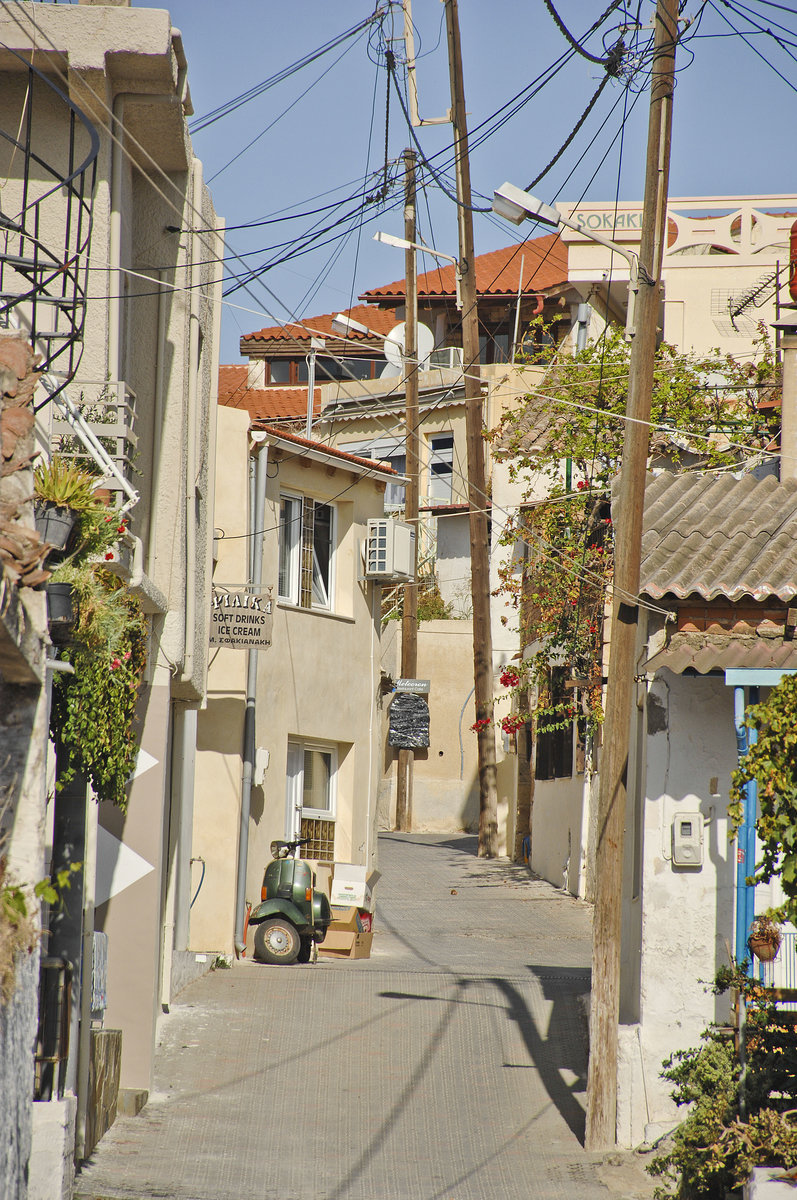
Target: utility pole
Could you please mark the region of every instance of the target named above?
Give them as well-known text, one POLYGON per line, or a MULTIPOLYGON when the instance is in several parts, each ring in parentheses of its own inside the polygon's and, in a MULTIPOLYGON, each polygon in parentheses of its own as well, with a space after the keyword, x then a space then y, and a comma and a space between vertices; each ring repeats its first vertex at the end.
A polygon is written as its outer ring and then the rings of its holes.
MULTIPOLYGON (((404 359, 406 476, 408 480, 405 493, 405 520, 416 530, 414 577, 404 588, 401 658, 401 675, 406 678, 415 678, 417 670, 418 534, 419 499, 419 432, 417 340, 417 271, 415 243, 416 239, 416 205, 415 152, 408 148, 403 154, 405 174, 404 235, 406 242, 413 244, 405 250, 405 322, 404 359)), ((414 753, 413 749, 399 749, 397 773, 396 831, 410 832, 412 828, 412 796, 414 753)))
POLYGON ((629 371, 629 386, 617 512, 612 622, 598 816, 590 1026, 590 1052, 587 1098, 586 1149, 594 1152, 616 1145, 617 1057, 619 1010, 621 911, 630 723, 634 691, 643 512, 654 362, 658 330, 662 257, 667 234, 667 210, 678 0, 657 0, 644 199, 639 261, 642 273, 629 371))
POLYGON ((468 142, 457 0, 445 0, 455 158, 462 311, 462 328, 470 531, 471 578, 473 621, 474 673, 480 803, 478 851, 480 856, 495 857, 498 851, 496 764, 495 734, 493 724, 493 684, 487 507, 483 429, 483 404, 479 371, 479 337, 468 142))

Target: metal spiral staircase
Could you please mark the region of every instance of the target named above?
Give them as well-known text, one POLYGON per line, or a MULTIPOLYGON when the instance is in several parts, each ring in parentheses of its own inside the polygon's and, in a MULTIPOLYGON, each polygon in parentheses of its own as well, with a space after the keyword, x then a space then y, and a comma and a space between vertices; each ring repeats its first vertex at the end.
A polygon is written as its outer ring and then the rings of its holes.
POLYGON ((19 125, 15 132, 0 128, 0 148, 3 152, 0 189, 0 330, 24 333, 40 357, 42 396, 35 406, 37 413, 50 405, 51 419, 38 432, 48 454, 55 447, 85 461, 88 457, 100 472, 96 486, 109 486, 123 494, 121 509, 128 510, 140 497, 131 484, 127 450, 120 445, 132 420, 118 410, 130 406, 129 397, 99 384, 96 396, 74 400, 67 389, 75 380, 84 347, 94 187, 100 142, 98 131, 83 111, 48 77, 15 51, 7 50, 20 62, 20 79, 24 81, 24 101, 19 125), (66 136, 53 141, 54 111, 65 121, 66 136))

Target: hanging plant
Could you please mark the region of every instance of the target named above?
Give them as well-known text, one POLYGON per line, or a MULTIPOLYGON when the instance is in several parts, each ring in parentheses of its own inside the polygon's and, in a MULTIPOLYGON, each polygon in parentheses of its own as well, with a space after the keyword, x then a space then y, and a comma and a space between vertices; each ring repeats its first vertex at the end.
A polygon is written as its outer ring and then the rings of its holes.
POLYGON ((126 787, 135 765, 138 747, 133 731, 138 691, 146 660, 146 623, 137 599, 126 592, 120 581, 100 564, 63 567, 58 576, 73 585, 79 600, 79 616, 72 643, 62 651, 61 658, 73 664, 75 674, 58 674, 54 680, 50 730, 66 749, 67 765, 59 774, 58 787, 72 780, 79 770, 84 771, 98 800, 109 801, 124 809, 127 803, 126 787))

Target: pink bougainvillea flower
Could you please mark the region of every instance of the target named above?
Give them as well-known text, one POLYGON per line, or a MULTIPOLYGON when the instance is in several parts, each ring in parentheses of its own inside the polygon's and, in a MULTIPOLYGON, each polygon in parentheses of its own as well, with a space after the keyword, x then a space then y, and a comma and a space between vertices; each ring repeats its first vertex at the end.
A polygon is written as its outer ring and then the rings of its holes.
POLYGON ((111 669, 114 670, 120 668, 122 664, 121 663, 120 658, 116 657, 111 660, 111 669))

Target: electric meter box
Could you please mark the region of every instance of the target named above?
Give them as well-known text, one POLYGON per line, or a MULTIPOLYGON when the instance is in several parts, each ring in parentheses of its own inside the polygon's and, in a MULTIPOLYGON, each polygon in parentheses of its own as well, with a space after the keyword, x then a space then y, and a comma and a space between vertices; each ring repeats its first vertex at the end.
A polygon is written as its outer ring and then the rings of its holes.
POLYGON ((386 583, 398 583, 412 581, 415 577, 415 553, 416 531, 412 525, 387 518, 373 518, 368 520, 364 573, 366 579, 386 583))
POLYGON ((703 861, 703 818, 701 813, 697 812, 679 813, 674 819, 672 825, 672 862, 674 866, 701 868, 703 861))

